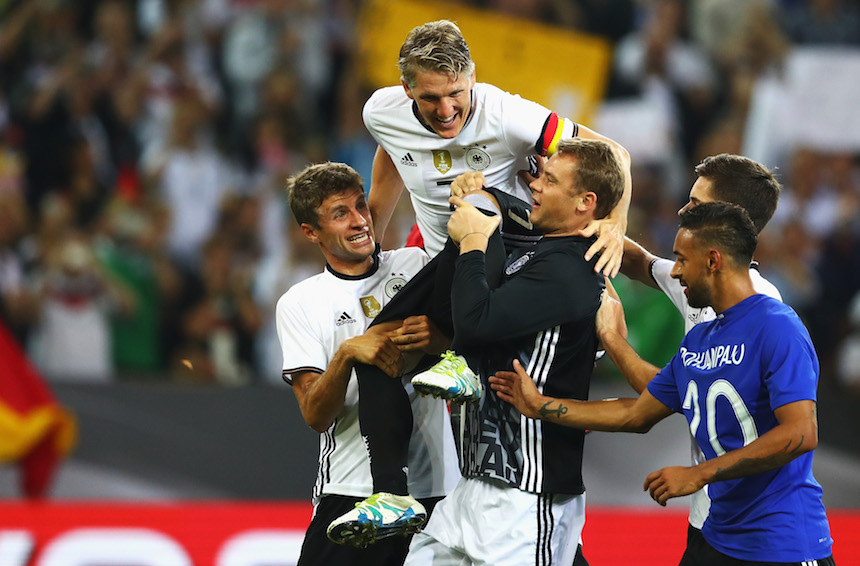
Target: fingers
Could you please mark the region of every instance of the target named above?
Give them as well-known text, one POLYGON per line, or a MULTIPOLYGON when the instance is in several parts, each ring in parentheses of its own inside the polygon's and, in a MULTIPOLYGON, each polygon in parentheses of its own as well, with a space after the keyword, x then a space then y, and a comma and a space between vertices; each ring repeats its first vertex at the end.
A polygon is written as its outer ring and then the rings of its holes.
POLYGON ((451 192, 452 196, 462 197, 469 193, 482 189, 485 185, 485 178, 482 172, 471 172, 471 171, 460 175, 455 179, 451 185, 451 192))
POLYGON ((414 315, 406 318, 396 330, 390 334, 391 341, 398 347, 401 352, 417 350, 423 349, 429 345, 431 338, 431 329, 429 319, 426 315, 414 315))
POLYGON ((513 382, 518 376, 512 372, 497 372, 497 374, 489 377, 488 380, 490 386, 496 393, 500 399, 509 403, 514 404, 515 398, 514 400, 512 388, 513 382))
MULTIPOLYGON (((518 359, 514 359, 513 364, 514 369, 517 375, 521 378, 531 380, 531 378, 523 367, 521 363, 518 359)), ((509 372, 499 372, 506 374, 509 372)))
MULTIPOLYGON (((604 276, 611 277, 615 277, 620 269, 623 252, 623 247, 618 244, 613 235, 609 233, 604 233, 591 245, 584 256, 586 261, 590 261, 595 255, 600 254, 595 264, 594 270, 598 273, 602 272, 604 276)), ((579 233, 588 237, 585 233, 588 229, 583 229, 579 233)))
POLYGON ((669 488, 668 484, 663 476, 663 470, 660 470, 647 476, 643 489, 649 491, 651 498, 660 505, 665 507, 666 503, 669 498, 669 488))

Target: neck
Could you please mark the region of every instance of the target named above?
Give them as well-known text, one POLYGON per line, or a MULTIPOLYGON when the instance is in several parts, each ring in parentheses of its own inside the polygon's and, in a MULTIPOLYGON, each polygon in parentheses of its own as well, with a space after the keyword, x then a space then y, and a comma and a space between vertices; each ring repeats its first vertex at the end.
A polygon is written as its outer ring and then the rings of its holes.
POLYGON ((720 313, 738 304, 756 293, 749 275, 749 269, 742 271, 721 271, 718 275, 718 280, 716 284, 712 299, 712 306, 716 313, 720 313))
POLYGON ((321 246, 321 250, 329 268, 338 274, 355 277, 364 275, 372 270, 375 263, 375 259, 378 254, 380 249, 379 244, 376 244, 372 253, 362 259, 345 258, 339 257, 324 246, 321 246))

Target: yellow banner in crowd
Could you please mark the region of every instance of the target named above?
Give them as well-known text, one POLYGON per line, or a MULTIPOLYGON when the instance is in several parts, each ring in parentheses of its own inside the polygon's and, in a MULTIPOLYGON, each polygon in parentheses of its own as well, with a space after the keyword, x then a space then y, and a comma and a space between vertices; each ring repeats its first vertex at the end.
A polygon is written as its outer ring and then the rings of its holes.
POLYGON ((399 84, 398 52, 409 30, 423 23, 440 19, 451 19, 460 27, 469 45, 477 70, 477 81, 493 84, 502 89, 540 103, 562 115, 582 123, 588 124, 603 96, 611 63, 611 49, 609 43, 601 38, 494 13, 445 3, 407 0, 372 0, 366 4, 359 19, 360 61, 363 76, 371 88, 399 84))

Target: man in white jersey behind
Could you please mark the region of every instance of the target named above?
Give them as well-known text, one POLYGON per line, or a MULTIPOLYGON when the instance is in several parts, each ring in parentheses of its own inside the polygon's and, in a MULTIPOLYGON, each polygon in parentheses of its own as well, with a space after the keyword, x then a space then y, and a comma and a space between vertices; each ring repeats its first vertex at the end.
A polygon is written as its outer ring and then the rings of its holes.
MULTIPOLYGON (((289 181, 291 209, 306 238, 319 245, 327 263, 324 272, 292 286, 280 299, 276 308, 276 325, 284 356, 283 377, 292 386, 306 423, 320 434, 319 472, 313 494, 314 514, 302 547, 298 565, 402 565, 410 538, 379 535, 383 540, 368 548, 336 545, 325 534, 329 523, 372 493, 371 467, 358 425, 358 405, 363 402, 353 368, 357 363, 372 364, 393 378, 402 374, 407 363, 405 352, 440 353, 450 342, 426 317, 416 316, 367 329, 376 315, 429 260, 425 252, 415 247, 381 252, 376 242, 360 176, 346 164, 325 163, 311 166, 289 181)), ((410 390, 408 395, 414 417, 409 448, 409 489, 418 499, 413 516, 403 518, 405 533, 424 521, 436 502, 452 489, 460 477, 447 411, 440 402, 419 396, 410 390)))
MULTIPOLYGON (((720 154, 706 158, 694 169, 698 177, 690 191, 688 203, 679 210, 679 214, 705 202, 722 201, 737 205, 746 210, 758 232, 764 228, 776 210, 781 188, 772 171, 756 161, 742 156, 730 154, 720 154)), ((698 323, 713 320, 717 315, 711 307, 698 308, 690 306, 687 295, 678 280, 671 277, 674 260, 657 257, 629 238, 626 238, 621 273, 665 293, 684 317, 685 334, 698 323)), ((701 530, 708 513, 710 503, 707 487, 691 495, 687 548, 691 547, 701 540, 701 530)), ((757 264, 752 263, 749 272, 755 291, 782 300, 779 291, 758 272, 757 264)), ((631 374, 627 381, 640 394, 660 368, 650 366, 651 371, 644 374, 631 374)), ((692 458, 694 463, 704 462, 704 455, 691 437, 692 458)))

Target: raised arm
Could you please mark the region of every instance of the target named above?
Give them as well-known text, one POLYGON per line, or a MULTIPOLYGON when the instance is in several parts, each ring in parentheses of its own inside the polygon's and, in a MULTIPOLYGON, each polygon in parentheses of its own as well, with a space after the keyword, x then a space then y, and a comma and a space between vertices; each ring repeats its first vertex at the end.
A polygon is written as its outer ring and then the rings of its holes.
POLYGON ((639 244, 628 237, 624 237, 624 242, 623 259, 620 270, 623 274, 629 278, 637 281, 655 289, 659 289, 659 287, 651 275, 650 270, 651 262, 658 258, 639 244))
POLYGON ((502 400, 512 404, 525 416, 557 423, 564 426, 583 429, 616 432, 647 432, 654 424, 673 413, 670 409, 653 397, 647 390, 637 399, 620 399, 601 401, 581 401, 570 399, 558 399, 540 394, 532 379, 526 372, 518 360, 514 360, 514 372, 498 372, 489 378, 490 385, 502 400))
POLYGON ((734 479, 765 472, 784 466, 796 458, 814 449, 817 445, 818 437, 816 403, 810 400, 790 403, 776 409, 774 413, 779 424, 743 448, 737 449, 692 467, 671 467, 662 469, 651 474, 646 478, 644 489, 650 491, 651 497, 663 506, 668 499, 690 494, 713 482, 734 479))
POLYGON ((390 157, 381 147, 377 147, 372 170, 371 187, 368 200, 368 204, 374 225, 374 230, 377 242, 383 241, 384 235, 396 205, 402 193, 405 186, 402 179, 390 157))
POLYGON ((621 303, 607 293, 604 293, 596 318, 596 330, 599 338, 605 350, 621 373, 636 392, 641 394, 646 390, 647 384, 659 373, 659 368, 642 359, 629 344, 626 339, 626 325, 624 325, 623 309, 621 303))
POLYGON ((323 374, 310 371, 292 374, 292 387, 300 406, 304 420, 311 428, 321 433, 328 429, 343 409, 348 384, 353 366, 358 362, 377 366, 392 378, 401 374, 403 361, 400 351, 379 325, 374 331, 343 341, 323 374))
POLYGON ((624 176, 624 191, 618 205, 603 219, 593 221, 580 233, 585 236, 598 235, 598 239, 588 250, 585 257, 589 261, 592 256, 600 252, 601 256, 595 264, 595 272, 601 272, 608 277, 615 277, 621 268, 624 249, 624 238, 627 227, 627 218, 632 196, 632 183, 630 155, 625 148, 613 140, 595 132, 587 127, 579 125, 578 137, 603 141, 611 146, 620 162, 624 176))

